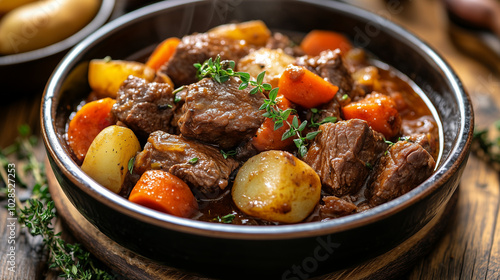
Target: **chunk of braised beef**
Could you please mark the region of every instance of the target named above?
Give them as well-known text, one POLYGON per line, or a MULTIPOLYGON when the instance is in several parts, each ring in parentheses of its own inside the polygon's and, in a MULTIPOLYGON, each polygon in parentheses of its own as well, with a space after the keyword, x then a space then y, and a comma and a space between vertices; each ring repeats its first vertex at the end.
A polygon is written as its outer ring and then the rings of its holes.
POLYGON ((415 119, 402 118, 402 128, 401 126, 402 135, 409 137, 410 142, 420 143, 436 160, 438 152, 438 147, 439 145, 437 135, 439 135, 439 131, 437 123, 431 115, 424 115, 415 119))
POLYGON ((187 86, 182 86, 174 91, 173 96, 174 94, 174 102, 176 105, 171 122, 171 126, 175 128, 175 134, 180 134, 180 130, 178 126, 178 122, 181 117, 183 114, 182 108, 185 102, 188 90, 187 86))
POLYGON ((435 159, 437 158, 438 148, 438 141, 434 135, 430 133, 422 133, 418 134, 414 134, 407 137, 407 141, 415 143, 421 146, 435 159))
POLYGON ((150 133, 159 130, 170 132, 172 128, 170 123, 176 106, 173 99, 172 89, 170 85, 166 83, 157 83, 155 82, 149 83, 144 79, 132 76, 129 76, 122 84, 117 94, 116 102, 112 108, 112 113, 116 116, 117 120, 121 122, 134 131, 140 137, 146 138, 150 133))
POLYGON ((252 143, 251 141, 245 141, 238 146, 233 150, 231 151, 234 151, 234 158, 239 161, 241 162, 245 162, 246 161, 252 157, 258 154, 259 152, 252 143))
POLYGON ((307 163, 317 172, 321 180, 324 191, 337 197, 358 192, 365 182, 374 165, 387 148, 386 144, 383 137, 380 133, 373 131, 365 121, 357 119, 323 124, 319 128, 322 132, 317 135, 311 144, 307 153, 303 159, 307 163))
POLYGON ((220 151, 214 147, 200 143, 196 141, 186 139, 181 136, 169 134, 161 130, 151 133, 143 150, 136 157, 134 167, 134 173, 141 174, 150 169, 159 169, 167 171, 183 180, 193 189, 198 190, 202 193, 217 193, 226 188, 231 173, 239 166, 238 162, 231 158, 224 158, 220 151))
POLYGON ((406 118, 402 120, 402 125, 401 129, 403 135, 409 135, 425 133, 430 133, 438 136, 438 128, 437 124, 434 119, 431 115, 424 115, 418 118, 412 119, 406 118))
POLYGON ((435 162, 433 158, 423 147, 418 144, 405 141, 399 141, 391 146, 387 153, 382 156, 379 162, 375 167, 373 176, 367 190, 367 195, 370 205, 375 206, 384 203, 400 196, 408 192, 420 184, 432 174, 435 166, 435 162))
POLYGON ((321 52, 319 56, 302 56, 297 58, 296 63, 298 66, 302 66, 322 77, 327 81, 334 85, 336 85, 339 89, 335 96, 336 101, 342 106, 346 105, 349 100, 353 100, 360 96, 364 96, 364 91, 360 88, 356 86, 351 74, 342 57, 340 50, 330 50, 321 52))
POLYGON ((303 56, 304 54, 303 50, 296 44, 287 36, 281 33, 275 31, 269 39, 265 47, 271 49, 281 49, 287 54, 293 56, 303 56))
POLYGON ((193 83, 197 81, 196 73, 197 69, 192 65, 196 63, 202 63, 210 58, 215 59, 219 54, 222 60, 232 60, 237 63, 241 58, 249 53, 249 46, 241 44, 236 40, 209 33, 201 33, 183 37, 176 50, 168 62, 160 68, 160 72, 164 73, 170 77, 176 87, 193 83))
POLYGON ((206 78, 194 84, 189 85, 184 104, 182 108, 182 115, 178 121, 181 134, 185 137, 194 139, 217 146, 224 150, 233 148, 245 140, 253 136, 264 120, 263 112, 259 110, 264 101, 265 97, 262 93, 250 94, 250 88, 242 90, 238 89, 241 82, 238 77, 231 77, 229 80, 221 84, 210 78, 206 78))
POLYGON ((342 199, 335 196, 326 196, 321 200, 325 203, 320 206, 320 213, 321 219, 328 218, 336 218, 346 216, 357 212, 357 206, 351 202, 342 199))

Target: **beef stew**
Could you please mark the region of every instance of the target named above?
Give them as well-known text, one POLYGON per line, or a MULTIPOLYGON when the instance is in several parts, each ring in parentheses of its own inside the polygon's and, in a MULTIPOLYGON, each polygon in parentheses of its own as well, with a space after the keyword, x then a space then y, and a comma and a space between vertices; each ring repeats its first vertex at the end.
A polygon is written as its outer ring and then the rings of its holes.
MULTIPOLYGON (((266 182, 275 182, 268 193, 263 192, 252 201, 252 207, 263 209, 266 199, 304 188, 304 182, 295 182, 299 179, 281 181, 285 176, 288 180, 295 174, 309 174, 312 169, 317 177, 306 183, 311 189, 318 182, 321 187, 321 192, 306 195, 306 201, 313 203, 302 210, 304 218, 293 222, 325 220, 361 212, 397 197, 416 187, 432 174, 439 151, 438 124, 427 105, 415 91, 411 84, 393 69, 371 60, 363 50, 352 46, 339 48, 329 46, 318 55, 309 54, 301 46, 301 42, 294 43, 285 35, 262 28, 263 23, 247 22, 181 38, 174 51, 156 71, 155 78, 128 76, 113 95, 94 89, 86 102, 109 97, 117 99, 107 118, 114 119, 116 125, 131 129, 142 144, 141 151, 121 165, 122 169, 119 194, 127 198, 141 176, 148 170, 162 170, 176 176, 186 183, 198 202, 196 211, 190 211, 190 218, 205 221, 252 225, 270 225, 290 222, 276 218, 293 210, 304 196, 294 196, 271 210, 274 214, 265 216, 262 211, 250 211, 236 203, 234 183, 240 171, 252 158, 268 156, 268 151, 281 150, 277 158, 293 166, 287 174, 275 166, 266 167, 279 170, 265 177, 266 182), (314 92, 326 88, 331 97, 314 107, 308 107, 301 101, 310 98, 314 93, 294 99, 298 91, 293 88, 289 94, 277 89, 285 71, 290 71, 290 82, 306 83, 311 76, 320 79, 311 86, 314 92), (245 24, 255 27, 250 36, 244 34, 245 24), (215 68, 214 72, 202 76, 204 68, 215 68), (415 168, 420 171, 417 177, 409 171, 415 168), (251 39, 255 37, 266 38, 262 43, 251 39), (273 80, 268 73, 278 73, 273 80), (299 66, 300 72, 291 68, 299 66), (258 145, 263 141, 270 145, 258 145), (256 51, 264 54, 255 56, 256 51)), ((260 166, 248 173, 260 179, 260 166)), ((142 204, 147 207, 159 202, 159 197, 142 204)), ((239 196, 250 196, 246 191, 239 196)))

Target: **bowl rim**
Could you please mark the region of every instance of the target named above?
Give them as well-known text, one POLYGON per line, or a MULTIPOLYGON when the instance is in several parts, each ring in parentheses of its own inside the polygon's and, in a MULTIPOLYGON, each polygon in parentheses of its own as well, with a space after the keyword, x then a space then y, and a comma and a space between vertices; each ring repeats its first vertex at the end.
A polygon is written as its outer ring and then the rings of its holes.
POLYGON ((31 51, 8 55, 0 56, 0 66, 6 66, 29 62, 46 57, 68 50, 77 44, 107 22, 113 12, 117 0, 102 0, 98 11, 92 20, 80 30, 68 37, 60 41, 50 45, 37 49, 31 51))
POLYGON ((41 107, 42 136, 49 155, 60 170, 71 182, 88 195, 112 208, 116 211, 143 222, 167 229, 201 236, 234 239, 266 240, 299 238, 324 235, 356 228, 385 218, 403 210, 416 203, 442 186, 454 173, 467 157, 470 149, 474 122, 474 116, 470 98, 456 74, 444 59, 425 42, 402 27, 387 19, 358 7, 337 1, 317 0, 295 0, 297 1, 338 10, 352 17, 363 19, 376 19, 384 31, 400 35, 407 44, 420 50, 432 59, 442 73, 457 100, 460 120, 458 132, 448 157, 443 159, 438 169, 427 180, 411 191, 393 200, 373 208, 368 211, 322 222, 312 222, 288 225, 266 226, 248 226, 212 223, 177 217, 155 211, 133 203, 104 188, 84 173, 66 152, 59 141, 52 116, 55 116, 54 95, 60 88, 61 79, 67 76, 67 70, 73 68, 85 49, 105 39, 106 35, 131 25, 135 22, 180 5, 193 5, 203 0, 170 0, 149 5, 122 16, 106 24, 73 48, 60 63, 50 78, 43 95, 41 107))

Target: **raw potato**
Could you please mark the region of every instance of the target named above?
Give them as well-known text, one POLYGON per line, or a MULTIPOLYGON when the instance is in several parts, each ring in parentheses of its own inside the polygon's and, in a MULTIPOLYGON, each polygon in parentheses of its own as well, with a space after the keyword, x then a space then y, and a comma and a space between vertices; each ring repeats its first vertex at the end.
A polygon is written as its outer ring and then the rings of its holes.
POLYGON ((128 168, 128 162, 141 148, 140 144, 136 136, 129 128, 113 125, 102 130, 96 137, 89 148, 87 154, 81 167, 84 172, 106 188, 116 193, 120 193, 128 168))
POLYGON ((0 0, 0 14, 6 13, 16 8, 31 2, 38 1, 36 0, 0 0))
POLYGON ((232 189, 232 198, 238 208, 243 212, 249 215, 263 219, 268 220, 286 223, 294 223, 302 221, 312 212, 319 201, 321 193, 321 185, 320 178, 311 167, 288 152, 274 150, 261 153, 248 160, 239 170, 232 189))
POLYGON ((64 39, 70 36, 78 31, 88 24, 97 13, 101 3, 100 0, 44 0, 26 4, 13 10, 4 16, 0 22, 0 54, 12 54, 30 51, 51 45, 64 39))
POLYGON ((123 82, 130 75, 145 79, 148 82, 152 82, 155 76, 155 71, 151 68, 146 66, 145 64, 133 61, 114 60, 104 59, 94 59, 89 62, 88 78, 89 84, 93 91, 97 93, 100 98, 109 97, 116 99, 118 90, 123 82))
POLYGON ((238 40, 244 40, 248 44, 260 46, 264 46, 267 42, 271 35, 271 33, 263 21, 259 20, 254 20, 240 23, 228 24, 218 26, 208 31, 210 33, 221 35, 230 38, 238 40))
POLYGON ((266 71, 266 74, 263 81, 270 84, 274 87, 278 87, 279 78, 288 65, 295 63, 295 58, 285 53, 280 49, 274 49, 263 48, 251 53, 240 60, 238 64, 238 71, 249 73, 251 77, 256 78, 261 71, 266 71))

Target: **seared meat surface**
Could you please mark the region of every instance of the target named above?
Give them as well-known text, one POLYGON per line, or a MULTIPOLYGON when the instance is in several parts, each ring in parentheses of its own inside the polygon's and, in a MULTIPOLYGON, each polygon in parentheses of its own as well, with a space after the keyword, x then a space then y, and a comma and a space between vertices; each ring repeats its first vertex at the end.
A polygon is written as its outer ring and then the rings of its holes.
POLYGON ((138 135, 142 137, 146 137, 152 132, 159 130, 168 132, 171 131, 171 120, 176 106, 173 99, 172 89, 170 85, 165 83, 148 83, 146 80, 132 76, 129 76, 123 83, 118 92, 116 102, 112 108, 112 112, 116 117, 120 121, 130 128, 138 135))
POLYGON ((319 128, 322 132, 316 136, 309 149, 304 159, 318 174, 322 181, 324 191, 329 193, 338 197, 349 194, 354 194, 360 190, 371 171, 371 169, 387 148, 387 146, 382 135, 372 130, 365 121, 357 119, 346 121, 342 121, 335 123, 327 123, 320 126, 319 128))
POLYGON ((373 180, 368 187, 368 191, 369 203, 373 206, 379 205, 402 195, 408 192, 417 186, 430 176, 434 170, 435 162, 431 155, 421 146, 417 144, 404 141, 399 141, 391 146, 387 153, 381 158, 379 163, 375 167, 374 175, 372 176, 373 180))
POLYGON ((181 134, 185 137, 195 139, 200 141, 218 146, 223 149, 229 149, 234 147, 243 141, 252 137, 266 118, 262 116, 263 112, 259 110, 264 101, 265 97, 262 93, 250 94, 250 89, 240 90, 238 89, 240 82, 239 78, 231 77, 227 82, 220 84, 212 79, 206 78, 188 87, 185 102, 182 108, 182 115, 178 121, 181 134))
POLYGON ((229 177, 232 171, 236 169, 239 165, 236 161, 231 158, 225 159, 219 150, 211 146, 203 144, 193 140, 186 139, 181 136, 169 134, 162 131, 156 131, 150 135, 143 151, 138 154, 135 160, 134 173, 142 174, 149 169, 161 169, 167 171, 180 178, 193 188, 197 189, 203 193, 211 193, 218 192, 228 186, 229 177))
POLYGON ((197 82, 196 73, 197 71, 193 64, 198 63, 202 63, 210 58, 215 59, 218 54, 222 60, 232 60, 238 63, 238 60, 249 53, 249 46, 241 44, 235 40, 208 33, 201 33, 183 37, 176 50, 173 56, 161 69, 162 72, 169 76, 177 87, 197 82))

